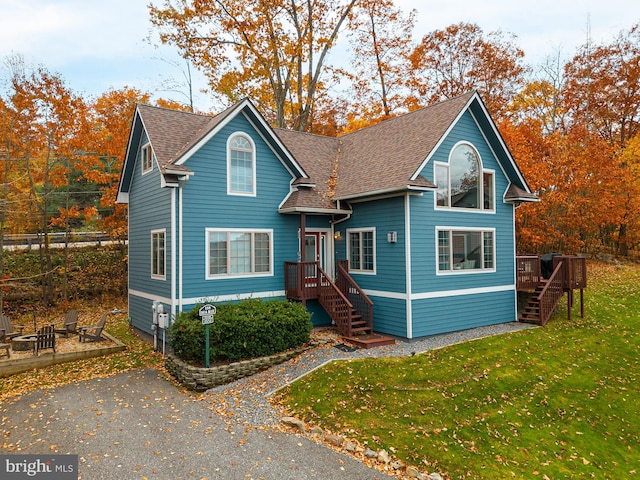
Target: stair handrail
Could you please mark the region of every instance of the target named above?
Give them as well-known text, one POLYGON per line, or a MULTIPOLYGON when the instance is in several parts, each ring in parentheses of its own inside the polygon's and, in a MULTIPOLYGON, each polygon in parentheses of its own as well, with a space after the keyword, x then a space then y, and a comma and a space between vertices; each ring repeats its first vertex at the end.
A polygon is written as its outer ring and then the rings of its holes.
POLYGON ((353 305, 343 293, 331 279, 327 273, 318 265, 317 267, 318 273, 318 298, 320 303, 329 314, 336 325, 342 336, 349 337, 352 335, 351 329, 353 305), (341 304, 341 308, 337 309, 335 305, 329 305, 327 295, 325 290, 329 290, 337 296, 341 304))
POLYGON ((540 307, 540 324, 544 326, 554 311, 560 299, 564 295, 563 284, 563 278, 561 273, 563 266, 563 262, 559 261, 543 289, 537 297, 540 307))
POLYGON ((366 294, 350 275, 344 265, 340 263, 338 265, 338 287, 342 290, 345 295, 349 292, 349 287, 354 289, 358 298, 362 300, 362 302, 354 302, 355 311, 366 321, 366 325, 373 330, 373 302, 366 294), (347 288, 343 289, 341 284, 340 279, 344 279, 347 283, 347 288))

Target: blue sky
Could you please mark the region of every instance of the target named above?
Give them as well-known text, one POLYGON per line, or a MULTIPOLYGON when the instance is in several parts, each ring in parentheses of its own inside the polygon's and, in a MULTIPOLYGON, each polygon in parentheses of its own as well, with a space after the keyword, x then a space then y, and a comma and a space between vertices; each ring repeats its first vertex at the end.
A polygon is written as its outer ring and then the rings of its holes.
MULTIPOLYGON (((29 66, 44 65, 49 71, 58 73, 71 89, 86 96, 97 96, 112 88, 133 87, 160 96, 184 100, 180 94, 163 91, 163 83, 181 78, 180 58, 171 47, 156 47, 157 39, 148 19, 147 0, 0 0, 0 69, 10 54, 21 54, 29 66)), ((547 56, 560 54, 565 58, 571 57, 577 47, 586 41, 589 23, 593 43, 608 42, 622 30, 627 30, 640 19, 640 7, 635 0, 540 0, 533 2, 506 0, 455 0, 447 2, 430 0, 396 0, 396 4, 406 11, 414 8, 418 11, 415 32, 416 39, 436 29, 443 29, 454 22, 476 22, 486 33, 496 30, 517 34, 517 44, 525 51, 527 63, 535 67, 547 56), (536 7, 523 7, 527 3, 536 7)), ((205 94, 196 94, 196 107, 206 111, 213 107, 205 94)), ((205 87, 205 80, 196 73, 196 86, 205 87)))

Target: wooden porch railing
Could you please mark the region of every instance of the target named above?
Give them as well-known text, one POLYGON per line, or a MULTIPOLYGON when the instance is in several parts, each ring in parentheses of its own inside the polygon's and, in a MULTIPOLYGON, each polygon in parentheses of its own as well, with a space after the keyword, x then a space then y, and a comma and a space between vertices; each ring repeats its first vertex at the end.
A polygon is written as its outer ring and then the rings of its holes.
POLYGON ((559 262, 562 262, 564 266, 561 274, 563 290, 568 291, 575 289, 582 289, 586 288, 587 281, 586 268, 586 257, 581 257, 564 255, 562 256, 554 257, 554 269, 559 262))
POLYGON ((537 298, 539 303, 540 313, 540 324, 545 325, 553 313, 559 301, 564 294, 563 283, 563 261, 559 259, 551 276, 537 298))
POLYGON ((537 256, 516 256, 516 284, 518 290, 534 290, 541 280, 541 271, 540 258, 537 256))
POLYGON ((336 283, 341 292, 343 293, 353 306, 354 311, 360 316, 365 323, 364 327, 368 327, 370 333, 373 331, 373 303, 360 287, 348 273, 348 260, 339 260, 338 263, 336 283))
POLYGON ((318 264, 315 262, 285 262, 285 270, 284 274, 285 286, 285 293, 287 298, 299 301, 306 302, 306 300, 318 298, 318 284, 319 286, 318 264))

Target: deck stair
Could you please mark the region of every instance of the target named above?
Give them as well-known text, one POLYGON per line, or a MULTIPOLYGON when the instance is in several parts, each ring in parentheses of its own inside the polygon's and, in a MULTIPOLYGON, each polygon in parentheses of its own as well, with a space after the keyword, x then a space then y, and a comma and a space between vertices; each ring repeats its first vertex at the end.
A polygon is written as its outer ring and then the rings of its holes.
POLYGON ((546 281, 541 281, 537 286, 535 290, 530 298, 528 303, 520 314, 519 319, 520 322, 529 323, 540 325, 542 324, 540 316, 540 301, 539 296, 543 290, 545 285, 546 285, 546 281))
POLYGON ((584 305, 583 292, 586 287, 586 263, 584 257, 579 257, 562 255, 553 257, 553 271, 548 279, 543 279, 540 275, 540 268, 538 258, 529 256, 525 257, 517 257, 518 273, 518 290, 527 290, 535 284, 535 288, 527 304, 519 316, 519 321, 544 326, 558 306, 560 300, 567 292, 567 310, 569 321, 571 317, 571 313, 574 302, 574 290, 580 290, 580 314, 584 317, 584 305))

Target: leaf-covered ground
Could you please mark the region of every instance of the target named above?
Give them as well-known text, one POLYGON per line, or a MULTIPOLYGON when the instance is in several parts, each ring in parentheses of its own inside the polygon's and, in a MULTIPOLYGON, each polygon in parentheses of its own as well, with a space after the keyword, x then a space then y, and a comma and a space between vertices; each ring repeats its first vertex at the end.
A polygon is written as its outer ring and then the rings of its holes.
POLYGON ((638 384, 638 353, 640 345, 640 268, 636 266, 609 266, 592 263, 589 267, 589 285, 586 291, 586 316, 581 319, 576 308, 572 322, 566 320, 566 303, 545 327, 474 341, 404 359, 371 359, 333 363, 293 384, 282 400, 289 412, 328 430, 342 433, 374 449, 384 448, 411 464, 437 469, 449 478, 630 478, 640 473, 640 388, 638 384))
MULTIPOLYGON (((162 370, 163 356, 153 351, 153 345, 142 340, 129 326, 123 300, 118 299, 104 301, 97 309, 90 305, 71 305, 79 311, 79 325, 95 325, 103 312, 111 312, 115 309, 121 312, 109 314, 105 328, 106 332, 123 342, 127 347, 125 351, 100 357, 55 365, 10 376, 0 379, 0 400, 17 395, 21 395, 36 388, 49 388, 87 379, 106 376, 145 366, 162 370)), ((36 320, 36 328, 45 323, 62 323, 65 311, 53 312, 47 319, 36 320)), ((34 329, 32 317, 26 316, 22 318, 17 318, 15 323, 25 325, 25 333, 32 333, 34 329)), ((76 338, 71 340, 78 342, 76 338)))

